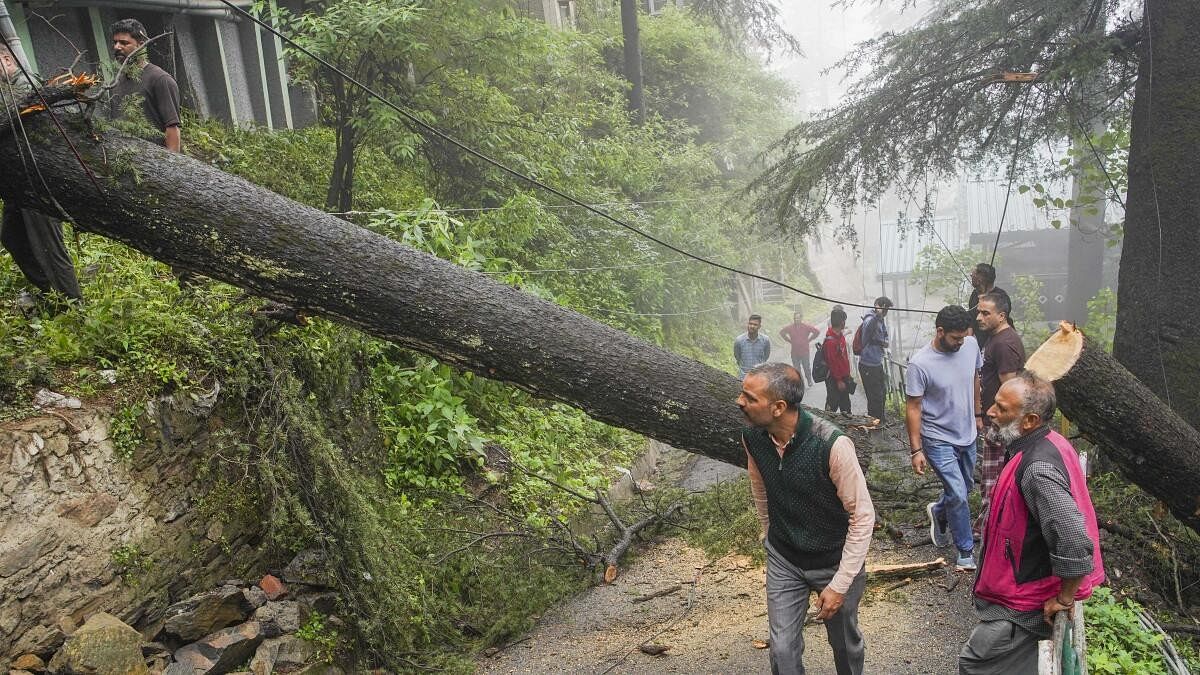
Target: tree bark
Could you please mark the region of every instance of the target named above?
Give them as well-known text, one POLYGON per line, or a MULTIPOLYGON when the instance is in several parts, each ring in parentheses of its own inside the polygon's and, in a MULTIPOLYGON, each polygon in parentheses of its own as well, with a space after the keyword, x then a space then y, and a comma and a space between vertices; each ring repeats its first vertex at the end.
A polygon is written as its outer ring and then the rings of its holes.
POLYGON ((1140 43, 1139 74, 1135 90, 1129 162, 1129 190, 1118 291, 1117 327, 1113 353, 1122 364, 1193 427, 1200 427, 1200 332, 1194 326, 1195 307, 1200 304, 1200 268, 1195 253, 1200 247, 1200 175, 1194 165, 1200 153, 1200 56, 1200 14, 1193 3, 1164 0, 1144 0, 1146 36, 1140 43))
MULTIPOLYGON (((288 199, 192 159, 139 140, 105 131, 100 142, 91 139, 79 120, 60 112, 59 116, 104 190, 99 193, 44 115, 28 115, 26 123, 39 167, 55 196, 81 228, 113 238, 169 264, 212 277, 433 356, 487 377, 508 382, 539 396, 569 403, 605 422, 627 428, 676 447, 742 466, 745 454, 738 437, 743 418, 733 403, 740 386, 733 376, 662 349, 606 325, 288 199)), ((0 173, 0 195, 51 215, 59 215, 22 172, 15 138, 0 129, 0 163, 11 168, 0 173)))
POLYGON ((634 114, 638 124, 644 124, 646 117, 640 37, 638 21, 638 0, 621 0, 620 4, 624 45, 623 50, 625 65, 625 74, 631 85, 629 97, 629 108, 634 114))
POLYGON ((1054 382, 1059 408, 1089 439, 1106 449, 1106 456, 1117 464, 1125 476, 1167 505, 1176 518, 1192 529, 1200 531, 1200 434, 1111 356, 1070 324, 1065 322, 1029 359, 1025 367, 1038 375, 1054 382))

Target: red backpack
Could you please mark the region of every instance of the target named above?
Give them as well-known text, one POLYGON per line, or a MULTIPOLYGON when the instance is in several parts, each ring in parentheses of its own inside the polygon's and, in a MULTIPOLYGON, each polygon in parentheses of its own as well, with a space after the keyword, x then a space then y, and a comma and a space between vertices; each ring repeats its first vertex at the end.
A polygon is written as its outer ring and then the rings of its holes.
POLYGON ((852 351, 855 356, 860 356, 864 350, 863 339, 864 328, 871 319, 870 317, 864 320, 855 331, 852 342, 852 351))

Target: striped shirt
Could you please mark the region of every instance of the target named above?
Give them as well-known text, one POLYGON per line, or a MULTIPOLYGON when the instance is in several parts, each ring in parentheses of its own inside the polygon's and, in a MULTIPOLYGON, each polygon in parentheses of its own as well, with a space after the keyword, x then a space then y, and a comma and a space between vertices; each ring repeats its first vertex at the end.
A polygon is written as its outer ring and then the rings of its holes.
POLYGON ((739 378, 744 378, 747 372, 757 365, 767 362, 770 356, 771 344, 768 336, 760 332, 755 339, 751 339, 746 332, 738 336, 734 343, 734 355, 739 371, 739 378))

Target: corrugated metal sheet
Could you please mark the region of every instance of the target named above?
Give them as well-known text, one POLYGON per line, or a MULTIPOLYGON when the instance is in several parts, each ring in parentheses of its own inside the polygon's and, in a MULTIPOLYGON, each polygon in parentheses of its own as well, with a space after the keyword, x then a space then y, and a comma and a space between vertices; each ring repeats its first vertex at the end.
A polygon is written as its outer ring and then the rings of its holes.
POLYGON ((911 274, 920 251, 929 245, 941 247, 938 235, 952 251, 956 251, 964 247, 967 243, 955 218, 944 217, 931 220, 930 226, 918 227, 911 221, 886 221, 881 224, 881 235, 878 274, 884 279, 911 274))
MULTIPOLYGON (((1065 225, 1068 219, 1065 213, 1048 217, 1046 212, 1033 204, 1034 197, 1038 195, 1031 190, 1022 195, 1018 189, 1020 181, 1014 183, 1006 215, 1004 211, 1005 198, 1009 183, 1007 178, 989 178, 967 179, 959 181, 958 210, 960 219, 966 222, 970 234, 995 233, 1004 214, 1004 231, 1023 231, 1051 229, 1050 221, 1054 218, 1060 218, 1065 225)), ((1052 185, 1047 188, 1054 196, 1070 197, 1070 186, 1052 185)))

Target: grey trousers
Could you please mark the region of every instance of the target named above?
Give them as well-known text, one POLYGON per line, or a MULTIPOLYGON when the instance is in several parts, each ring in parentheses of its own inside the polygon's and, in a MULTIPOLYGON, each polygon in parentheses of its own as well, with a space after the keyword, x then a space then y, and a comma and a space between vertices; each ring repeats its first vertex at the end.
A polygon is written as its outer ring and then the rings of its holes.
MULTIPOLYGON (((823 590, 836 574, 837 568, 803 570, 793 565, 766 543, 767 557, 767 572, 766 587, 772 673, 776 675, 802 675, 805 671, 802 660, 805 647, 803 633, 804 623, 810 600, 810 592, 823 590)), ((856 576, 845 596, 844 603, 838 612, 824 622, 838 675, 861 675, 864 669, 865 651, 863 636, 858 626, 858 606, 865 588, 866 577, 865 569, 856 576)))
POLYGON ((959 675, 1007 675, 1036 674, 1038 670, 1038 647, 1039 637, 1009 621, 997 620, 978 623, 961 651, 959 661, 959 675))

